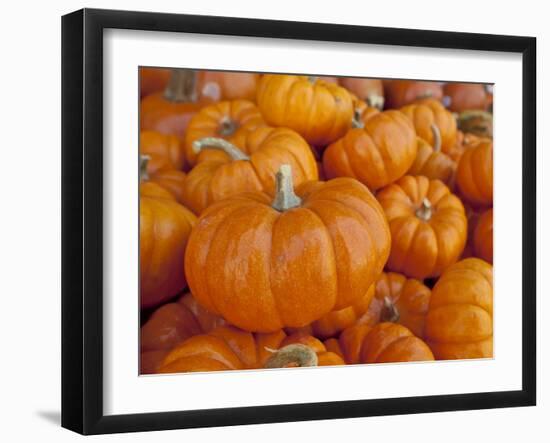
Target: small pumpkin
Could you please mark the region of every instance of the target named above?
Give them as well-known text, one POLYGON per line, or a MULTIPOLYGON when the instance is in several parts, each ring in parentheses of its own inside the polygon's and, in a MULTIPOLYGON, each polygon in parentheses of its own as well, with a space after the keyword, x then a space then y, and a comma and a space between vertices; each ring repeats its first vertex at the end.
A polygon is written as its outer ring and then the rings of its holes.
MULTIPOLYGON (((303 343, 304 337, 289 339, 282 330, 264 334, 253 334, 231 326, 222 326, 211 331, 207 334, 203 334, 192 337, 175 347, 165 358, 158 370, 159 373, 192 372, 205 371, 253 369, 301 366, 316 366, 326 360, 331 365, 338 357, 324 356, 322 361, 318 356, 316 350, 303 343)), ((323 348, 322 353, 328 353, 321 342, 315 344, 323 348)))
POLYGON ((155 373, 164 358, 172 348, 181 342, 195 335, 209 332, 217 327, 225 325, 225 321, 220 317, 216 317, 200 306, 189 292, 176 301, 165 304, 156 309, 140 330, 140 374, 147 374, 155 373))
POLYGON ((259 80, 260 75, 255 73, 216 71, 202 71, 200 74, 200 84, 202 95, 210 97, 215 101, 224 100, 232 100, 241 99, 254 101, 259 80))
POLYGON ((475 110, 487 110, 492 102, 492 93, 489 93, 487 85, 476 83, 465 83, 454 82, 450 83, 446 83, 443 87, 443 92, 444 96, 443 101, 449 110, 453 112, 460 113, 464 111, 475 110))
POLYGON ((149 196, 141 194, 140 199, 140 303, 142 308, 152 307, 178 294, 187 285, 183 269, 186 245, 196 218, 194 214, 183 206, 171 199, 149 196))
POLYGON ((376 324, 366 336, 363 342, 361 352, 361 362, 366 363, 382 363, 399 362, 422 361, 429 361, 434 360, 433 353, 425 342, 421 339, 413 335, 411 331, 402 325, 390 322, 376 324))
POLYGON ((186 255, 185 270, 192 291, 197 300, 213 313, 221 315, 232 324, 249 331, 270 332, 286 327, 302 327, 331 311, 350 306, 363 296, 382 270, 389 253, 390 240, 388 226, 381 208, 367 188, 356 180, 344 178, 323 182, 305 182, 294 192, 291 167, 283 164, 276 176, 275 198, 259 192, 241 194, 215 203, 203 212, 191 235, 186 255))
POLYGON ((417 137, 417 154, 413 163, 407 172, 408 175, 423 175, 430 179, 438 179, 447 184, 449 184, 453 181, 456 168, 455 162, 446 154, 441 151, 441 143, 438 129, 435 125, 431 127, 435 134, 435 142, 433 147, 422 138, 417 137))
POLYGON ((441 102, 431 98, 418 100, 411 104, 401 108, 401 111, 411 119, 415 128, 417 135, 425 140, 433 147, 436 143, 435 134, 433 129, 434 125, 438 129, 440 138, 441 150, 446 153, 455 147, 457 136, 457 125, 456 120, 452 113, 445 109, 441 102))
POLYGON ((148 165, 151 159, 156 156, 140 155, 140 195, 146 195, 151 196, 155 195, 158 197, 169 198, 166 194, 160 191, 156 188, 150 188, 153 184, 167 191, 173 196, 176 201, 183 204, 183 191, 186 174, 181 171, 173 169, 162 169, 151 175, 148 171, 148 165))
POLYGON ((170 69, 141 67, 139 68, 140 86, 140 97, 142 98, 148 95, 164 90, 170 78, 171 73, 170 69))
POLYGON ((266 122, 271 125, 288 127, 299 133, 309 143, 317 147, 323 147, 343 136, 349 128, 353 117, 353 98, 347 90, 335 84, 324 81, 314 77, 287 75, 273 75, 267 74, 262 77, 259 85, 257 95, 257 103, 266 122))
POLYGON ((384 89, 382 81, 380 79, 366 78, 340 77, 338 83, 360 99, 365 101, 368 105, 368 106, 382 110, 384 106, 384 89))
POLYGON ((194 146, 202 154, 211 151, 226 153, 222 158, 202 161, 191 170, 184 182, 182 200, 187 207, 198 214, 214 202, 245 191, 262 191, 274 196, 275 188, 275 175, 282 163, 291 165, 294 183, 298 185, 306 181, 319 179, 315 159, 307 142, 295 132, 289 129, 263 126, 249 132, 240 140, 241 149, 222 139, 208 137, 196 140, 194 146))
POLYGON ((480 258, 491 264, 493 263, 493 209, 491 208, 482 214, 476 224, 473 241, 475 255, 480 258))
POLYGON ((466 201, 476 207, 492 205, 493 199, 493 143, 488 139, 479 139, 477 143, 464 151, 459 161, 456 176, 456 181, 459 191, 466 201))
POLYGON ((415 279, 409 279, 405 276, 401 274, 392 272, 386 272, 381 274, 376 283, 375 288, 375 296, 370 304, 366 313, 359 319, 359 323, 367 324, 373 326, 382 322, 389 322, 398 323, 408 328, 416 337, 423 337, 425 317, 427 313, 431 294, 431 290, 420 281, 415 279))
POLYGON ((404 175, 414 162, 417 152, 417 141, 413 125, 400 111, 390 110, 373 115, 364 122, 361 127, 357 127, 348 131, 345 136, 328 146, 323 155, 323 164, 326 176, 330 178, 347 176, 355 178, 367 186, 372 190, 376 190, 391 183, 404 175))
POLYGON ((425 338, 437 359, 491 358, 493 354, 493 273, 492 266, 481 259, 475 258, 469 258, 461 261, 448 268, 436 283, 433 289, 425 325, 425 338))
POLYGON ((463 203, 439 180, 430 180, 423 176, 406 176, 377 193, 377 198, 385 212, 390 226, 392 242, 391 251, 387 266, 388 270, 402 273, 409 277, 420 279, 439 276, 446 268, 457 261, 465 246, 467 235, 467 220, 463 203))
POLYGON ((240 147, 245 141, 246 135, 251 131, 261 126, 266 126, 258 108, 251 102, 247 100, 234 100, 232 101, 223 101, 204 107, 194 115, 189 123, 186 133, 184 146, 186 162, 190 167, 194 166, 197 162, 198 153, 193 149, 193 142, 206 137, 211 137, 222 138, 240 147))
POLYGON ((154 131, 140 131, 139 150, 141 155, 150 156, 147 165, 147 174, 152 175, 159 171, 168 169, 179 170, 183 168, 185 161, 185 156, 183 148, 176 136, 172 135, 167 135, 154 131))
POLYGON ((183 69, 173 69, 170 80, 164 92, 155 93, 142 98, 140 106, 140 129, 157 131, 163 134, 176 136, 183 143, 186 129, 190 120, 194 114, 207 104, 211 103, 211 98, 200 96, 197 87, 197 72, 183 69))
POLYGON ((443 96, 443 91, 441 82, 407 80, 384 80, 383 83, 386 105, 386 109, 393 108, 397 109, 410 104, 420 99, 427 98, 432 98, 439 101, 443 96))

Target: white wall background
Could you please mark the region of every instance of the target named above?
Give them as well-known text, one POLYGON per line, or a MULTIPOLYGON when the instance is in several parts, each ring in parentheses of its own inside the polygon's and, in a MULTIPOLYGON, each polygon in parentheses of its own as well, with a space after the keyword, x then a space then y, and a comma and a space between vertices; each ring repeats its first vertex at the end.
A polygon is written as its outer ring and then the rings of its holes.
MULTIPOLYGON (((550 110, 543 108, 550 98, 541 79, 550 75, 550 31, 543 2, 528 1, 505 4, 464 0, 458 4, 433 1, 355 2, 351 0, 333 2, 282 0, 275 2, 251 2, 244 0, 211 0, 204 2, 182 2, 130 0, 94 1, 83 2, 54 0, 49 2, 5 2, 2 12, 0 88, 1 153, 0 194, 0 298, 3 310, 0 314, 0 435, 3 441, 75 441, 83 438, 59 427, 60 399, 60 15, 82 7, 110 8, 355 24, 366 25, 537 36, 538 40, 538 69, 539 227, 550 223, 548 197, 545 205, 540 195, 550 196, 550 179, 542 177, 543 170, 550 172, 549 155, 543 155, 544 122, 550 120, 550 110)), ((396 441, 400 440, 429 442, 500 441, 544 441, 550 434, 547 423, 550 412, 550 384, 544 375, 550 370, 550 329, 542 314, 550 305, 543 295, 550 290, 550 279, 542 274, 549 264, 550 235, 539 228, 539 356, 538 407, 341 420, 106 436, 98 437, 93 441, 218 441, 261 442, 309 440, 319 442, 349 439, 396 441)))

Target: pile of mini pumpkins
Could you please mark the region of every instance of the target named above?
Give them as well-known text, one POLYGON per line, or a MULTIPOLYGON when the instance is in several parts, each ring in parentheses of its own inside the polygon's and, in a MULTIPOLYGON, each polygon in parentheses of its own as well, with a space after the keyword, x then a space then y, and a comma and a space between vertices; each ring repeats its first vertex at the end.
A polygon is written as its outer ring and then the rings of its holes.
POLYGON ((493 188, 492 92, 490 85, 358 78, 346 78, 142 68, 140 72, 140 226, 141 374, 480 358, 493 356, 492 210, 493 188))

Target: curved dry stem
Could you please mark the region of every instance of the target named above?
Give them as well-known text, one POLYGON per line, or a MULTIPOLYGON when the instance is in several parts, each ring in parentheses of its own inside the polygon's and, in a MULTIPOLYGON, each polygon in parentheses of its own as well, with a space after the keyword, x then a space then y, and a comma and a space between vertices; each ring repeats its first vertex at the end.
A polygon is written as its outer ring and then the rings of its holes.
POLYGON ((193 149, 196 154, 200 153, 203 149, 213 149, 220 150, 224 152, 233 160, 250 160, 250 157, 244 153, 237 147, 228 141, 221 138, 211 137, 206 137, 196 140, 192 143, 193 149))
POLYGON ((420 207, 416 211, 416 216, 422 220, 426 222, 430 220, 432 216, 433 209, 432 208, 431 202, 426 198, 424 198, 420 207))
POLYGON ((399 311, 395 305, 390 299, 390 298, 386 296, 383 301, 384 305, 382 309, 380 318, 382 322, 392 322, 394 323, 399 321, 400 315, 399 311))
POLYGON ((367 106, 378 108, 376 109, 382 110, 384 106, 385 101, 384 96, 377 94, 372 93, 367 96, 365 101, 369 105, 367 106))
POLYGON ((436 124, 432 123, 430 127, 431 130, 433 135, 433 150, 438 153, 441 149, 441 143, 442 145, 441 138, 441 134, 440 130, 436 124))
POLYGON ((168 100, 174 102, 195 102, 197 99, 196 87, 197 81, 197 74, 194 70, 179 69, 172 69, 170 80, 164 92, 164 97, 168 100))

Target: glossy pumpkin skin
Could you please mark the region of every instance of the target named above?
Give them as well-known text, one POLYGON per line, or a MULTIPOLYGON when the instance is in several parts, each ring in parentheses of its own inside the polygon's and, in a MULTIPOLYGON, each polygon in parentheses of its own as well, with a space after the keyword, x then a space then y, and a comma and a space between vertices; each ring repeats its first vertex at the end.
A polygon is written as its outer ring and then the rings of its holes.
POLYGON ((147 197, 142 195, 140 199, 140 304, 142 308, 152 307, 174 296, 184 288, 186 283, 183 267, 186 245, 196 218, 189 210, 172 200, 164 198, 147 197))
POLYGON ((169 169, 180 170, 184 167, 185 157, 183 149, 177 137, 173 135, 167 135, 154 131, 140 131, 140 144, 139 149, 141 155, 145 155, 149 157, 147 164, 147 174, 152 175, 159 171, 169 169))
POLYGON ((381 79, 364 78, 342 77, 339 80, 339 84, 355 95, 360 99, 365 101, 369 106, 382 109, 384 105, 384 88, 381 79))
POLYGON ((425 326, 425 338, 437 359, 452 359, 491 358, 493 354, 493 271, 492 266, 480 259, 474 258, 468 258, 457 263, 446 270, 433 288, 425 326))
POLYGON ((347 90, 335 84, 305 76, 283 75, 271 75, 267 74, 262 77, 259 85, 257 95, 257 103, 266 122, 273 126, 283 126, 294 130, 304 137, 309 144, 318 147, 323 147, 343 136, 350 127, 353 116, 353 102, 352 97, 347 90))
POLYGON ((246 330, 268 332, 287 327, 303 327, 331 311, 351 306, 363 296, 382 270, 389 253, 390 240, 388 226, 381 208, 367 188, 354 179, 343 178, 324 182, 307 182, 297 188, 296 193, 302 201, 298 206, 280 212, 272 206, 273 198, 263 193, 248 193, 226 199, 213 204, 203 213, 191 235, 187 251, 185 268, 190 287, 197 300, 212 312, 221 315, 232 324, 246 330))
POLYGON ((183 143, 186 129, 193 115, 197 112, 204 106, 213 102, 209 97, 200 96, 196 89, 196 84, 189 87, 194 90, 189 90, 184 93, 176 88, 171 88, 170 81, 168 86, 164 91, 148 95, 141 100, 140 107, 140 129, 156 131, 166 135, 174 135, 183 143))
POLYGON ((363 297, 361 297, 357 303, 344 309, 332 311, 307 326, 295 331, 291 328, 287 329, 287 332, 300 332, 309 334, 323 340, 328 338, 337 336, 341 331, 359 322, 365 315, 372 303, 375 292, 375 285, 372 285, 363 297))
POLYGON ((292 343, 302 343, 308 345, 312 343, 315 347, 314 351, 318 353, 319 365, 343 364, 334 362, 338 361, 338 355, 331 355, 322 344, 312 337, 289 337, 281 330, 265 334, 252 334, 231 326, 222 326, 211 331, 207 334, 194 336, 175 347, 165 358, 158 371, 162 373, 190 372, 228 370, 257 369, 265 367, 269 358, 273 355, 273 351, 292 343))
POLYGON ((421 99, 429 97, 439 101, 443 96, 443 92, 441 83, 437 82, 406 80, 385 80, 383 82, 386 104, 386 108, 400 108, 421 99))
POLYGON ((411 104, 401 108, 401 111, 411 119, 415 128, 417 135, 434 147, 435 141, 432 125, 435 125, 439 130, 441 141, 441 150, 446 153, 455 147, 457 136, 457 124, 454 116, 437 100, 428 98, 426 99, 418 100, 411 104))
MULTIPOLYGON (((251 131, 261 126, 266 126, 258 108, 251 102, 247 100, 234 100, 232 101, 223 101, 204 107, 196 114, 192 118, 186 131, 184 147, 186 160, 188 165, 192 166, 196 165, 198 155, 193 148, 193 141, 206 137, 213 137, 222 138, 229 141, 239 147, 244 144, 247 134, 251 131)), ((206 152, 200 157, 203 159, 207 158, 210 153, 206 152)))
POLYGON ((155 373, 163 359, 174 346, 195 335, 209 332, 216 327, 222 326, 226 323, 222 318, 214 316, 199 305, 191 294, 186 294, 174 302, 165 304, 156 309, 140 330, 141 368, 139 373, 146 374, 155 373))
POLYGON ((162 91, 166 86, 170 78, 171 70, 162 68, 152 68, 140 67, 140 97, 144 97, 148 95, 162 91))
POLYGON ((492 205, 493 199, 493 145, 491 141, 487 139, 481 139, 472 147, 465 150, 460 159, 457 170, 456 181, 459 190, 464 199, 476 207, 492 205))
POLYGON ((399 111, 390 110, 373 115, 364 122, 364 128, 354 128, 348 131, 345 136, 328 146, 323 156, 323 164, 326 175, 330 178, 347 176, 355 178, 373 190, 383 187, 403 176, 413 163, 417 153, 417 142, 413 124, 399 111))
POLYGON ((458 113, 469 110, 486 110, 492 102, 492 94, 488 93, 485 85, 473 83, 446 83, 443 87, 444 101, 450 111, 458 113))
MULTIPOLYGON (((317 164, 310 148, 306 141, 298 134, 290 129, 262 126, 254 130, 249 131, 240 141, 241 152, 248 156, 248 160, 234 160, 222 153, 222 158, 202 161, 192 169, 185 180, 183 192, 183 203, 195 213, 199 214, 211 204, 216 201, 247 191, 261 191, 273 196, 275 188, 275 175, 282 164, 288 164, 292 166, 293 182, 298 185, 306 181, 317 180, 318 176, 317 164)), ((211 149, 204 149, 200 155, 207 152, 211 149)))
POLYGON ((474 251, 476 256, 491 264, 493 263, 493 209, 491 208, 482 214, 476 224, 473 241, 474 251))
POLYGON ((465 246, 467 235, 467 220, 463 204, 441 181, 428 179, 422 176, 405 176, 395 183, 383 189, 377 194, 377 198, 385 212, 391 229, 392 244, 390 256, 386 268, 391 271, 402 273, 409 277, 420 279, 439 276, 446 268, 457 261, 465 246))
POLYGON ((202 95, 210 97, 215 101, 224 100, 235 100, 240 99, 254 101, 260 74, 239 72, 209 71, 204 71, 200 73, 200 86, 202 95))
POLYGON ((431 290, 420 281, 416 279, 409 279, 405 276, 401 274, 392 272, 386 272, 381 274, 376 283, 375 288, 375 295, 365 315, 360 318, 358 322, 372 326, 382 322, 389 322, 398 323, 406 327, 416 336, 422 338, 424 330, 425 317, 427 313, 431 294, 431 290))
POLYGON ((399 362, 422 361, 430 361, 435 360, 432 352, 426 343, 418 337, 414 336, 412 332, 402 325, 389 322, 385 322, 374 326, 364 339, 361 350, 361 363, 384 363, 399 362))
POLYGON ((435 149, 431 145, 421 138, 417 136, 417 154, 413 163, 407 172, 408 175, 422 175, 430 179, 438 179, 447 184, 452 182, 456 168, 456 164, 447 154, 435 149))

